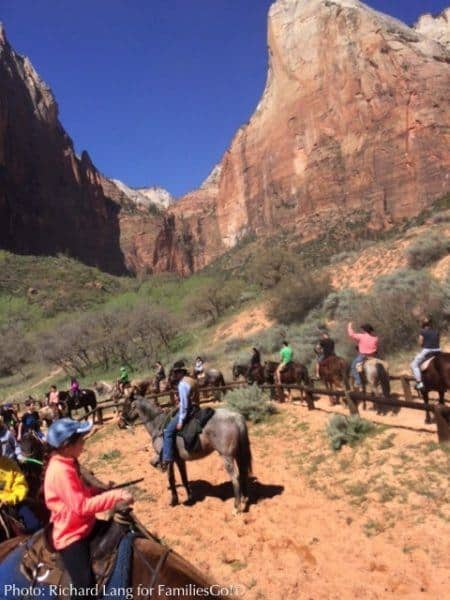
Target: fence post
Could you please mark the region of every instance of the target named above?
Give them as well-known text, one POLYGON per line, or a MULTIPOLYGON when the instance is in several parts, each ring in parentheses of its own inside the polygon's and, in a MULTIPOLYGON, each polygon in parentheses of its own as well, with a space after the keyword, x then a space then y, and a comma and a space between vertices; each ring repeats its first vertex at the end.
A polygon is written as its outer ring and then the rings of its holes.
POLYGON ((350 414, 353 415, 355 414, 359 416, 359 412, 358 407, 353 400, 351 393, 347 389, 345 392, 345 397, 347 405, 349 409, 350 414))
MULTIPOLYGON (((100 426, 101 425, 104 423, 103 418, 103 408, 98 408, 97 411, 97 422, 100 426)), ((94 412, 94 416, 95 418, 95 414, 94 412)))
POLYGON ((412 396, 410 385, 408 380, 403 376, 401 376, 400 379, 403 391, 404 396, 406 401, 412 402, 413 401, 412 396))

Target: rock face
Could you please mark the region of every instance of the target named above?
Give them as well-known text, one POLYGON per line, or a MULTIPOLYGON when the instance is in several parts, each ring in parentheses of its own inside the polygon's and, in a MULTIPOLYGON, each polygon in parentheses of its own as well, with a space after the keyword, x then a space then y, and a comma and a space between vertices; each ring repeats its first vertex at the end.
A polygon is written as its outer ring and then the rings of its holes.
POLYGON ((146 188, 131 188, 119 180, 113 179, 112 181, 129 199, 138 209, 146 210, 159 209, 167 209, 175 202, 175 198, 166 190, 160 187, 154 186, 146 188))
POLYGON ((418 32, 434 39, 446 47, 446 49, 450 51, 450 8, 446 8, 441 14, 434 18, 431 14, 424 15, 420 18, 414 28, 418 32))
POLYGON ((198 252, 194 249, 194 264, 205 264, 249 234, 269 236, 282 229, 304 239, 317 235, 334 221, 364 210, 375 227, 382 227, 390 222, 413 216, 450 189, 450 55, 444 42, 448 33, 448 10, 438 19, 423 17, 415 30, 354 0, 279 0, 270 8, 268 24, 269 70, 265 91, 249 123, 239 130, 221 163, 218 185, 205 202, 199 202, 198 214, 192 204, 188 207, 192 194, 182 200, 174 212, 176 229, 187 226, 194 241, 200 240, 198 252), (183 206, 191 214, 179 225, 183 206), (201 221, 201 237, 195 232, 201 221))
POLYGON ((379 227, 417 214, 437 198, 450 190, 450 86, 449 9, 436 18, 425 15, 413 29, 354 0, 278 0, 270 9, 268 23, 269 67, 266 88, 250 121, 238 131, 223 158, 201 187, 172 205, 172 198, 157 188, 134 190, 100 176, 85 152, 79 159, 58 119, 58 109, 50 91, 39 78, 28 60, 16 55, 0 32, 0 246, 21 253, 67 253, 112 272, 175 271, 184 275, 200 269, 250 235, 270 236, 282 231, 305 241, 325 231, 330 225, 354 215, 366 215, 372 226, 379 227), (157 203, 163 210, 149 210, 157 203))
POLYGON ((11 48, 2 29, 0 27, 0 247, 19 253, 48 254, 62 252, 113 273, 124 273, 126 269, 124 257, 120 246, 119 205, 103 194, 101 177, 85 151, 79 159, 75 154, 72 142, 58 121, 58 107, 49 88, 41 81, 28 59, 17 55, 11 48))

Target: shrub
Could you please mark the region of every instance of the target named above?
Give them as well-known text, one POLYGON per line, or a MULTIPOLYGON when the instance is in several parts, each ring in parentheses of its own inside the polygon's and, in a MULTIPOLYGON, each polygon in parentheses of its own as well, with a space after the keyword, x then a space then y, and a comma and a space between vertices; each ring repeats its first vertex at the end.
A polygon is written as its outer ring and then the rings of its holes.
POLYGON ((299 256, 285 249, 270 247, 272 248, 261 249, 247 267, 247 277, 251 282, 256 284, 263 289, 269 289, 273 288, 285 279, 295 277, 297 273, 301 271, 301 261, 299 256))
POLYGON ((420 238, 406 249, 406 255, 409 267, 416 269, 420 269, 440 259, 450 252, 450 238, 446 238, 437 232, 426 234, 428 235, 420 238))
POLYGON ((308 312, 320 304, 324 298, 328 296, 331 290, 331 285, 329 277, 325 275, 319 276, 314 276, 309 273, 304 273, 291 280, 284 280, 278 285, 275 296, 269 310, 269 317, 273 318, 282 323, 291 323, 297 321, 301 321, 307 316, 308 312))
POLYGON ((227 394, 227 407, 234 411, 242 414, 247 420, 257 423, 264 421, 277 412, 276 406, 266 399, 267 397, 256 384, 250 387, 237 389, 232 391, 227 394))
POLYGON ((340 449, 345 443, 353 446, 358 443, 368 435, 372 433, 375 429, 375 425, 368 421, 360 418, 360 416, 352 415, 348 417, 343 415, 333 415, 330 419, 327 426, 327 434, 329 438, 331 448, 336 451, 340 449))

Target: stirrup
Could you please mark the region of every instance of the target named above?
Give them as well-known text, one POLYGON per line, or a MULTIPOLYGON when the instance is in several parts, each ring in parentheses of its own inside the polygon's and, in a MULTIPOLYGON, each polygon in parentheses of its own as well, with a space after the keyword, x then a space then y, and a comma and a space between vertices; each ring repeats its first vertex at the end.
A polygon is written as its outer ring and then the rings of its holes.
POLYGON ((162 472, 166 472, 171 464, 173 464, 173 461, 161 461, 159 466, 162 472))

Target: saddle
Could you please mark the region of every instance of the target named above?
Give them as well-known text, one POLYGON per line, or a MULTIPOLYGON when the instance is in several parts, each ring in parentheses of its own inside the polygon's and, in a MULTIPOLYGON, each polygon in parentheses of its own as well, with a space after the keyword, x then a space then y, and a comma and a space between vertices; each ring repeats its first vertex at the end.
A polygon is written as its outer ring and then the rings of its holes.
POLYGON ((206 424, 214 414, 214 409, 208 407, 206 408, 201 408, 194 406, 188 421, 184 425, 181 431, 177 434, 183 438, 186 451, 190 453, 198 451, 200 448, 199 436, 206 424))
POLYGON ((431 363, 440 353, 436 352, 434 353, 430 353, 427 357, 420 365, 420 370, 425 372, 431 363))
MULTIPOLYGON (((59 554, 54 548, 51 541, 52 524, 33 534, 28 541, 22 559, 20 570, 25 577, 34 584, 37 582, 42 584, 66 587, 70 584, 70 577, 65 568, 59 554)), ((90 546, 92 568, 97 585, 101 588, 109 577, 115 565, 120 541, 126 535, 128 528, 114 521, 104 521, 97 534, 91 541, 90 546)))
POLYGON ((374 365, 381 364, 388 373, 389 366, 387 362, 380 359, 376 357, 366 357, 363 361, 357 364, 356 368, 359 373, 363 373, 364 371, 364 365, 366 364, 370 365, 368 364, 374 365))

